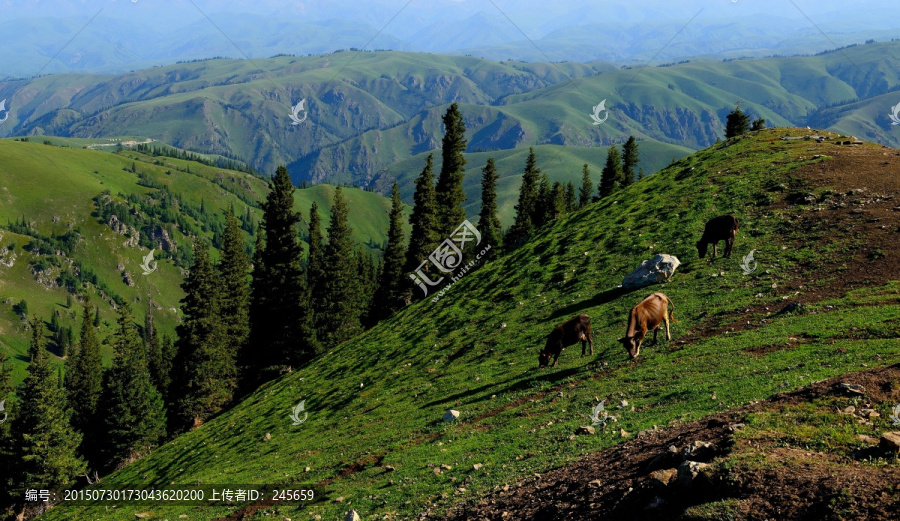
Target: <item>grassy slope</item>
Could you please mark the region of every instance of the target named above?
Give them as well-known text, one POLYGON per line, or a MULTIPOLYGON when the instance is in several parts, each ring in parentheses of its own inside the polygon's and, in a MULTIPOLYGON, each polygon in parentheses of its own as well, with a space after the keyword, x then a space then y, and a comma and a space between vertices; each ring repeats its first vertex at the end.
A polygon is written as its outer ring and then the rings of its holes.
MULTIPOLYGON (((590 206, 542 230, 530 243, 466 276, 437 303, 427 299, 400 312, 390 320, 314 361, 310 366, 265 385, 240 405, 104 480, 103 486, 155 483, 251 483, 318 484, 319 502, 305 507, 329 520, 354 507, 365 517, 409 518, 426 509, 444 507, 616 443, 640 430, 698 418, 816 380, 861 368, 865 364, 887 364, 900 361, 896 322, 900 317, 893 284, 867 290, 874 307, 810 305, 815 314, 770 316, 797 293, 783 288, 815 258, 814 241, 801 242, 790 226, 790 212, 768 207, 784 195, 763 188, 780 184, 801 186, 791 170, 810 162, 804 141, 775 141, 790 130, 778 129, 727 142, 701 151, 607 199, 590 206), (627 310, 653 290, 663 290, 675 304, 674 343, 646 346, 637 365, 628 361, 619 343, 627 310), (568 348, 556 369, 537 371, 536 356, 550 328, 580 311, 592 316, 596 357, 579 358, 576 347, 568 348), (699 261, 692 246, 707 218, 732 211, 742 220, 741 234, 732 260, 699 261), (614 289, 633 267, 656 252, 674 253, 684 263, 669 284, 621 294, 614 289), (599 399, 604 399, 619 420, 594 435, 569 438, 599 399), (742 276, 738 259, 754 248, 760 268, 751 276, 742 276), (750 354, 746 349, 782 344, 793 336, 807 339, 792 349, 750 354), (287 415, 298 401, 305 399, 309 420, 293 427, 287 415), (461 411, 460 421, 451 425, 440 421, 448 407, 461 411), (739 318, 755 326, 735 333, 723 328, 739 318), (622 397, 636 410, 611 408, 622 397), (848 337, 850 323, 866 333, 848 337), (432 465, 451 465, 436 475, 432 465), (842 350, 827 347, 840 340, 842 350)), ((181 507, 139 507, 123 505, 117 509, 55 508, 45 519, 133 519, 134 513, 150 511, 154 519, 214 519, 228 512, 225 508, 181 507)), ((262 519, 273 510, 292 519, 302 514, 284 505, 257 512, 249 518, 262 519)), ((832 243, 835 253, 855 245, 832 243)))
MULTIPOLYGON (((55 284, 41 285, 29 268, 36 257, 23 249, 32 239, 3 229, 7 222, 26 217, 41 234, 59 235, 70 228, 79 228, 83 239, 75 248, 72 258, 95 272, 115 292, 131 303, 140 322, 146 312, 146 296, 152 285, 153 300, 163 308, 154 313, 162 331, 173 332, 176 322, 175 308, 180 307, 182 273, 171 261, 159 260, 159 270, 144 278, 139 266, 147 250, 124 246, 125 237, 114 233, 90 214, 95 210, 92 199, 107 188, 113 194, 144 194, 155 190, 137 184, 138 177, 125 169, 136 163, 138 171, 166 184, 185 201, 198 205, 203 201, 208 211, 220 215, 232 203, 239 215, 247 206, 233 193, 239 193, 252 200, 263 200, 267 191, 265 180, 252 176, 171 158, 152 158, 128 150, 120 155, 89 150, 53 147, 40 144, 0 140, 0 246, 8 259, 15 253, 16 259, 12 267, 0 266, 0 348, 9 348, 18 361, 14 381, 23 379, 28 337, 20 318, 13 313, 11 305, 25 298, 30 312, 49 320, 51 312, 61 311, 61 324, 72 326, 77 336, 81 306, 76 302, 72 310, 65 309, 66 291, 55 284), (119 264, 123 264, 137 285, 130 287, 124 283, 119 264), (213 182, 221 174, 224 188, 213 182), (181 172, 189 167, 192 174, 181 172), (159 159, 162 165, 152 164, 159 159)), ((350 207, 350 217, 356 240, 372 254, 387 238, 389 201, 380 195, 353 188, 343 188, 350 207)), ((327 227, 334 190, 329 184, 296 191, 295 207, 308 220, 310 204, 317 201, 324 223, 327 227)), ((100 307, 106 334, 116 318, 109 302, 97 298, 96 289, 87 291, 100 307)), ((176 234, 175 241, 190 244, 184 236, 176 234)), ((262 211, 253 207, 254 218, 259 221, 262 211)), ((54 280, 59 268, 50 272, 54 280)))
MULTIPOLYGON (((527 147, 508 150, 498 150, 465 154, 467 160, 466 174, 463 182, 467 197, 464 207, 470 219, 475 223, 481 208, 481 189, 482 170, 489 157, 494 157, 500 177, 497 188, 499 217, 504 228, 509 227, 514 219, 521 179, 528 153, 527 147)), ((588 163, 595 190, 600 180, 600 174, 605 163, 608 147, 581 148, 550 145, 534 146, 539 168, 547 174, 551 183, 558 181, 564 184, 572 181, 577 190, 581 188, 583 164, 588 163)), ((639 166, 648 175, 661 169, 675 159, 680 159, 691 154, 691 150, 685 147, 650 141, 643 141, 638 143, 641 161, 639 166)), ((392 165, 386 171, 382 182, 386 185, 391 180, 396 179, 404 199, 411 200, 415 189, 415 181, 424 166, 428 153, 422 153, 392 165)), ((440 170, 442 159, 439 150, 435 151, 434 166, 435 176, 440 170)))

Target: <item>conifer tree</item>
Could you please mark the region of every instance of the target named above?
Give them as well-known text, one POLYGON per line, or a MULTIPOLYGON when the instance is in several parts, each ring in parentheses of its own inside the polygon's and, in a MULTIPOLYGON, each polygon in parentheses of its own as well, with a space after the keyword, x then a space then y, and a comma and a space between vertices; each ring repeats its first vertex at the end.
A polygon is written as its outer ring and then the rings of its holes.
POLYGON ((622 186, 625 187, 634 183, 635 179, 635 168, 639 160, 638 146, 634 136, 630 136, 623 146, 622 161, 622 186))
POLYGON ((95 308, 94 315, 94 319, 93 323, 94 327, 99 327, 100 325, 100 313, 99 306, 98 304, 95 308))
MULTIPOLYGON (((410 219, 410 224, 412 228, 409 246, 407 253, 406 274, 415 271, 437 247, 440 241, 439 237, 437 209, 433 173, 433 155, 429 154, 426 160, 426 165, 415 183, 414 206, 410 219)), ((424 268, 427 272, 431 263, 426 263, 424 268)), ((410 293, 413 286, 410 284, 410 293)))
POLYGON ((151 380, 162 397, 165 404, 169 405, 167 401, 168 387, 166 381, 169 373, 163 374, 163 354, 161 340, 154 324, 152 300, 148 299, 148 307, 147 314, 145 318, 144 335, 144 340, 146 348, 148 371, 150 372, 151 380))
POLYGON ((496 171, 496 166, 493 158, 488 158, 486 165, 482 170, 482 187, 481 200, 482 204, 477 227, 481 235, 483 243, 491 245, 492 249, 501 247, 501 225, 497 213, 497 198, 496 187, 500 176, 496 171))
POLYGON ((231 361, 230 368, 236 369, 235 364, 249 337, 249 300, 250 296, 249 279, 249 268, 250 262, 246 254, 239 221, 234 214, 233 206, 226 215, 226 226, 224 230, 220 264, 216 267, 219 275, 218 284, 219 292, 219 322, 224 326, 225 348, 231 361))
POLYGON ((552 187, 549 191, 548 204, 547 222, 550 222, 559 218, 566 212, 566 190, 560 182, 554 182, 552 187))
POLYGON ((749 118, 740 108, 740 102, 738 102, 734 110, 727 115, 726 120, 726 139, 734 137, 746 133, 749 129, 749 118))
POLYGON ((178 336, 177 347, 175 388, 177 398, 174 419, 183 426, 198 425, 220 410, 231 400, 236 381, 234 354, 227 345, 226 338, 227 329, 222 320, 218 276, 211 264, 208 246, 199 238, 194 245, 194 263, 182 286, 185 296, 181 301, 184 320, 175 328, 178 336))
POLYGON ((81 442, 81 434, 72 428, 66 410, 65 392, 59 388, 55 371, 50 367, 49 358, 44 345, 43 322, 35 316, 31 322, 32 336, 29 348, 29 363, 26 377, 16 392, 20 399, 10 426, 13 478, 11 482, 17 503, 21 502, 24 488, 58 490, 74 483, 76 476, 85 472, 86 464, 75 454, 81 442))
POLYGON ((264 235, 264 242, 258 241, 255 255, 251 289, 250 340, 247 375, 257 379, 266 379, 276 374, 278 369, 286 365, 302 365, 316 354, 317 345, 309 302, 309 295, 302 267, 302 253, 297 230, 300 214, 293 209, 295 190, 285 166, 279 166, 263 206, 264 212, 258 235, 264 235))
POLYGON ((601 173, 601 178, 599 186, 599 194, 600 198, 606 197, 613 193, 616 189, 618 180, 622 177, 622 167, 619 153, 615 145, 611 145, 608 151, 606 163, 601 173))
POLYGON ((165 412, 162 397, 152 383, 149 373, 144 349, 128 304, 120 306, 113 346, 115 354, 112 368, 104 374, 104 384, 101 399, 101 425, 104 433, 101 453, 108 466, 113 467, 125 460, 135 458, 147 453, 160 441, 165 433, 165 412))
POLYGON ((645 176, 642 168, 640 168, 638 174, 638 180, 642 180, 645 176))
POLYGON ((573 211, 577 208, 576 193, 574 184, 570 181, 566 184, 565 205, 565 209, 566 213, 573 211))
POLYGON ((762 118, 758 118, 754 120, 753 121, 751 125, 750 130, 751 131, 755 131, 762 130, 766 128, 765 124, 766 120, 762 118))
MULTIPOLYGON (((391 199, 392 203, 387 241, 387 245, 384 252, 382 268, 378 280, 378 287, 375 298, 376 305, 373 309, 374 313, 373 319, 377 321, 386 318, 407 304, 406 300, 408 284, 403 270, 405 262, 406 246, 406 241, 403 229, 403 204, 400 196, 398 183, 393 183, 391 199)), ((370 264, 370 260, 364 259, 370 264)))
POLYGON ((518 203, 515 207, 516 213, 514 223, 504 237, 504 245, 509 249, 514 248, 528 239, 534 229, 533 217, 538 206, 538 187, 541 171, 536 165, 536 157, 532 146, 529 152, 519 192, 518 203))
POLYGON ((593 183, 590 177, 589 168, 588 164, 584 162, 583 167, 582 186, 579 191, 579 208, 583 207, 591 201, 594 189, 593 183))
POLYGON ((540 177, 537 200, 537 204, 532 219, 533 226, 537 228, 541 227, 552 219, 553 209, 553 195, 549 181, 546 173, 542 173, 540 177))
POLYGON ((348 220, 349 211, 340 187, 335 188, 330 225, 328 229, 328 243, 324 251, 324 300, 323 315, 319 322, 321 329, 318 330, 323 347, 329 349, 358 332, 361 326, 357 295, 358 277, 352 233, 348 220))
POLYGON ((463 154, 467 145, 465 137, 465 123, 456 103, 452 103, 443 117, 444 135, 442 142, 442 164, 435 191, 438 214, 438 234, 442 237, 448 237, 466 218, 466 213, 462 206, 466 199, 463 189, 463 180, 465 173, 466 160, 463 154))
POLYGON ((12 360, 5 349, 0 349, 0 401, 4 401, 13 390, 12 377, 12 360))
MULTIPOLYGON (((371 255, 359 248, 355 255, 358 278, 357 291, 356 291, 360 316, 360 321, 363 328, 368 328, 372 326, 377 322, 375 310, 379 307, 379 303, 376 298, 379 283, 380 269, 371 255)), ((404 289, 402 285, 403 284, 401 280, 401 290, 404 289)))
POLYGON ((306 272, 310 298, 310 305, 314 314, 314 321, 318 329, 318 322, 322 315, 324 306, 324 284, 325 278, 324 271, 324 243, 321 226, 321 219, 319 215, 317 202, 313 201, 310 209, 309 230, 309 245, 308 264, 306 272))
POLYGON ((99 440, 97 409, 102 391, 102 362, 96 329, 92 322, 91 304, 85 298, 79 344, 72 357, 67 362, 69 368, 67 372, 67 394, 72 413, 71 421, 74 428, 83 434, 82 453, 97 469, 99 440))

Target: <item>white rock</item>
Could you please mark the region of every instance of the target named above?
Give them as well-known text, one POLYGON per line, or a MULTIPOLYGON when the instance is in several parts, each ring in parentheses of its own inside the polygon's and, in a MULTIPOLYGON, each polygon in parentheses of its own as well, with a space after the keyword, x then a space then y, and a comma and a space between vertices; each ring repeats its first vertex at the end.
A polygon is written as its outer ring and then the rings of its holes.
POLYGON ((345 517, 345 521, 360 521, 360 517, 358 513, 354 510, 349 510, 351 511, 348 511, 345 517))
POLYGON ((680 262, 675 256, 666 254, 658 254, 651 259, 642 261, 640 265, 625 277, 621 287, 628 289, 633 289, 667 281, 671 278, 678 266, 680 266, 680 262))
POLYGON ((451 422, 456 420, 459 416, 459 411, 453 410, 448 410, 443 417, 443 421, 447 422, 451 422))

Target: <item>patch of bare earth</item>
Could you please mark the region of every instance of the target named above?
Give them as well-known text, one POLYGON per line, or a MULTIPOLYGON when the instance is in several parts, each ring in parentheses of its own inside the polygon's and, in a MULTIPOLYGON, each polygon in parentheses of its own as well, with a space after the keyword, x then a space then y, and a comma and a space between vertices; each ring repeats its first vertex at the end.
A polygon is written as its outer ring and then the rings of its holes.
POLYGON ((769 400, 663 430, 641 432, 635 439, 584 458, 576 463, 500 489, 476 503, 457 505, 444 520, 511 520, 530 519, 553 520, 676 520, 690 507, 720 500, 731 500, 736 507, 729 519, 750 520, 817 520, 828 519, 895 520, 900 514, 900 467, 879 468, 833 454, 773 446, 754 447, 757 452, 762 452, 767 464, 733 472, 727 481, 700 471, 691 480, 686 473, 664 484, 668 468, 677 468, 684 459, 682 451, 695 442, 709 443, 710 447, 699 451, 694 459, 701 463, 713 462, 735 450, 733 435, 748 413, 775 410, 826 395, 843 393, 838 383, 862 384, 867 400, 894 403, 900 396, 893 384, 900 380, 899 365, 850 374, 817 383, 793 392, 776 395, 769 400))

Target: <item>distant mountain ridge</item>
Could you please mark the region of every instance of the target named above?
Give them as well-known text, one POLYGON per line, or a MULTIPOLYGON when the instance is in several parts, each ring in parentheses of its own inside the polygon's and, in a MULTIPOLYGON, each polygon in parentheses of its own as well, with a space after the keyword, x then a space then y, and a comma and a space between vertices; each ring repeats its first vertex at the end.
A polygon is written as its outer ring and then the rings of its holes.
MULTIPOLYGON (((855 46, 814 56, 719 62, 690 62, 661 67, 619 69, 610 64, 494 62, 478 58, 387 51, 359 53, 348 51, 314 57, 280 57, 254 61, 218 59, 160 67, 119 75, 55 75, 0 84, 0 99, 6 98, 10 119, 0 126, 0 135, 51 135, 81 137, 120 135, 148 136, 190 150, 242 159, 261 172, 272 172, 278 164, 287 164, 295 181, 342 182, 385 189, 399 175, 393 166, 438 147, 442 136, 440 117, 450 102, 459 103, 467 125, 468 153, 509 151, 529 145, 561 145, 557 156, 596 155, 587 151, 623 142, 630 135, 682 148, 645 158, 657 168, 670 159, 709 145, 724 135, 724 117, 738 103, 752 117, 761 117, 776 126, 815 126, 897 147, 900 136, 890 124, 889 111, 900 99, 900 41, 855 46), (601 125, 591 125, 591 109, 603 99, 610 119, 601 125), (288 116, 298 101, 304 100, 308 120, 293 126, 288 116)), ((581 164, 561 160, 545 166, 550 173, 577 181, 581 164)), ((598 173, 603 164, 592 160, 589 165, 598 173)), ((517 175, 518 168, 500 175, 517 175)))

